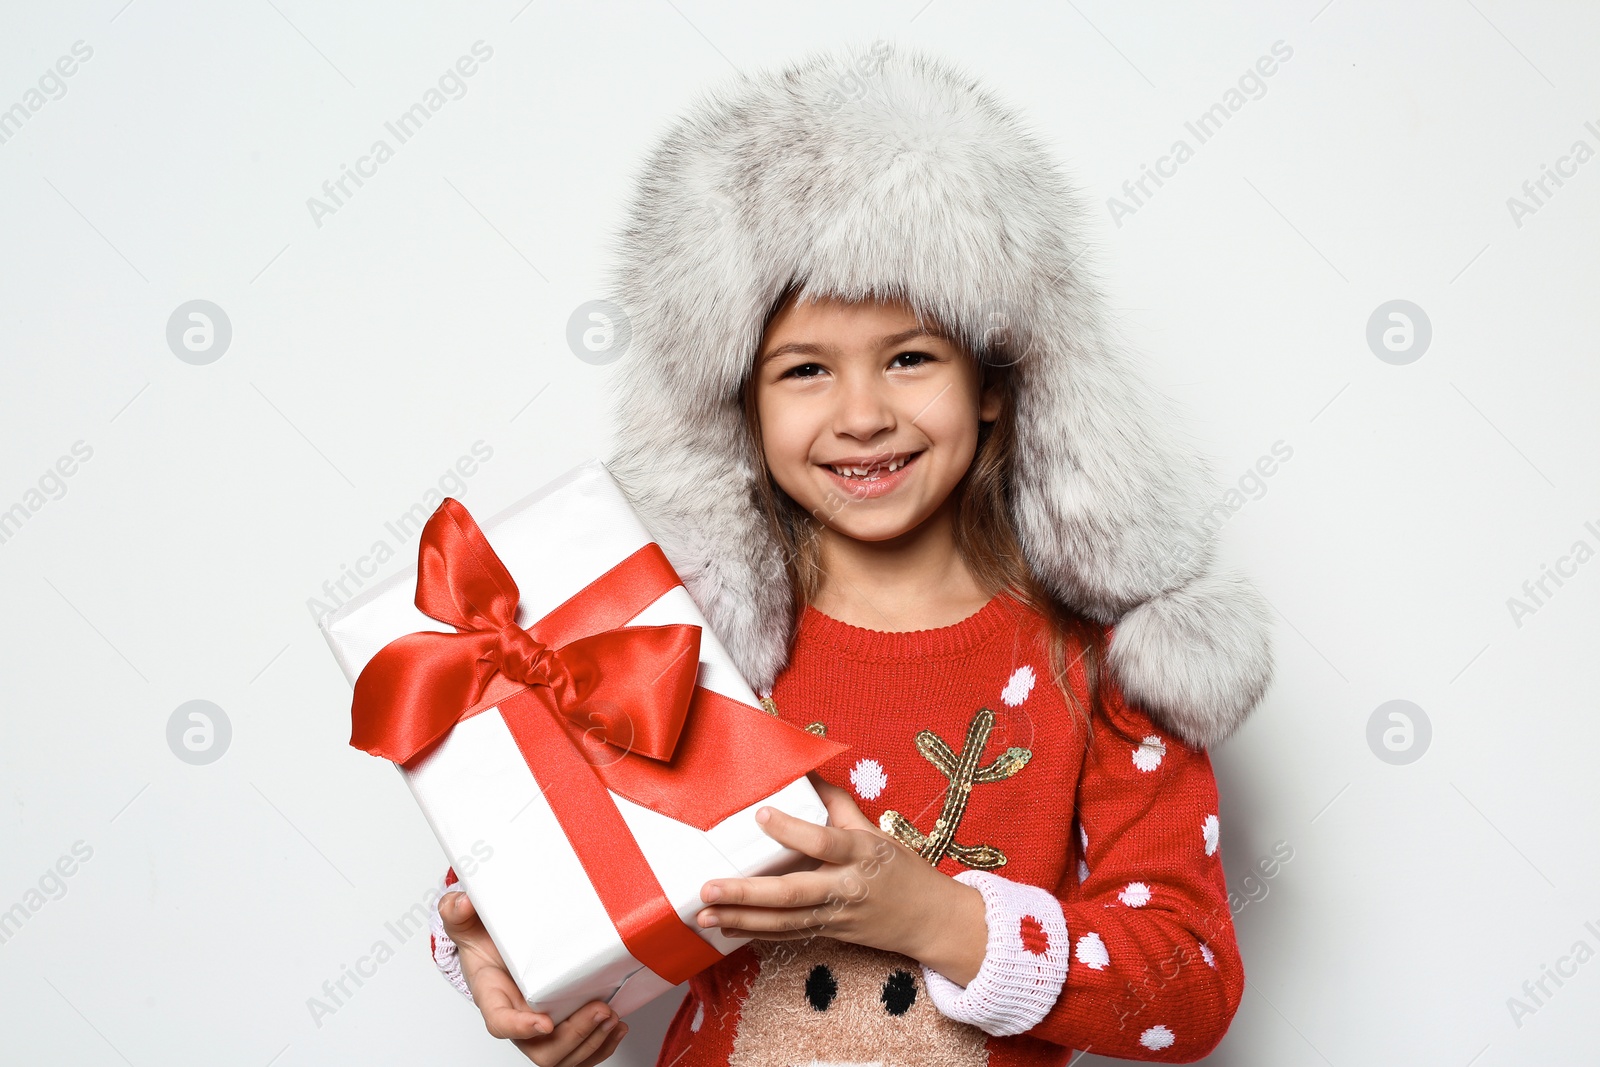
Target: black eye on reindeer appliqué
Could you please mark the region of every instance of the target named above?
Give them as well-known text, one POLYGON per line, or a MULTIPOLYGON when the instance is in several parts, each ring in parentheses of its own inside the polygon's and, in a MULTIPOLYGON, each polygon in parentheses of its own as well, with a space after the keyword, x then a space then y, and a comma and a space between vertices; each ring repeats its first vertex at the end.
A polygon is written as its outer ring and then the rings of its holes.
POLYGON ((825 964, 817 964, 810 970, 805 983, 805 994, 808 1001, 816 1011, 827 1011, 837 992, 837 983, 830 968, 825 964))
POLYGON ((881 993, 881 999, 887 1011, 896 1016, 905 1014, 914 1004, 916 993, 914 976, 906 970, 897 969, 890 974, 883 986, 881 993))

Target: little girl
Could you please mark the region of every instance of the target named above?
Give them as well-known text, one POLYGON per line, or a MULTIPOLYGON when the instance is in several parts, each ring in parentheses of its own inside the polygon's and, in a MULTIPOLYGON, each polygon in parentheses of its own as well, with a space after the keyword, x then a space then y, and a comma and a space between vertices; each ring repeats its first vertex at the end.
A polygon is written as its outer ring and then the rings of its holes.
MULTIPOLYGON (((834 1063, 1022 1065, 1067 1063, 1073 1049, 1138 1060, 1193 1062, 1217 1047, 1244 990, 1219 845, 1219 803, 1206 748, 1226 738, 1258 703, 1271 678, 1269 616, 1245 578, 1213 573, 1209 473, 1104 327, 1100 299, 1080 273, 1079 202, 1018 118, 947 64, 881 44, 845 57, 818 56, 699 102, 647 160, 620 244, 613 292, 629 347, 615 374, 618 452, 607 464, 770 713, 851 747, 811 775, 830 812, 826 828, 770 812, 765 832, 820 861, 813 872, 708 881, 698 922, 752 940, 691 980, 659 1053, 659 1067, 834 1063)), ((481 1007, 487 1026, 544 1067, 586 1067, 610 1056, 628 1029, 599 1001, 558 1022, 528 1010, 463 893, 443 895, 432 944, 441 969, 481 1007)))

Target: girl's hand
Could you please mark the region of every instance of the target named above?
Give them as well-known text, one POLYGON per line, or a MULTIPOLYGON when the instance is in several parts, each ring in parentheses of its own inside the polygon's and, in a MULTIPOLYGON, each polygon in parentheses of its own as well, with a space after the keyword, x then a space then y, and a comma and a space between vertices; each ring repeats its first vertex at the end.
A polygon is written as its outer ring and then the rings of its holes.
POLYGON ((982 894, 937 870, 918 854, 868 821, 847 792, 822 780, 813 773, 808 775, 829 812, 829 825, 822 827, 771 808, 762 824, 768 836, 824 862, 817 870, 774 876, 709 880, 700 895, 709 904, 697 915, 700 927, 720 926, 725 934, 776 940, 807 938, 818 934, 911 956, 963 985, 976 975, 985 953, 986 931, 982 894))
POLYGON ((550 1015, 530 1010, 468 897, 460 891, 443 894, 438 907, 448 935, 457 946, 462 971, 491 1036, 509 1039, 530 1060, 541 1067, 593 1067, 611 1056, 629 1028, 603 1001, 595 1000, 584 1005, 560 1024, 553 1024, 550 1015), (610 1029, 601 1028, 609 1021, 610 1029))

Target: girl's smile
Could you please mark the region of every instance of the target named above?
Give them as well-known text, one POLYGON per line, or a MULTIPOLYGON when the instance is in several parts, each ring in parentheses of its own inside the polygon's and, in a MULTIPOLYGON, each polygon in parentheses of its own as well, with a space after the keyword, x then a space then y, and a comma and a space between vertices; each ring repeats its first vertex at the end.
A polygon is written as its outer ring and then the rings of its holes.
POLYGON ((851 457, 821 465, 836 479, 842 490, 856 499, 869 499, 879 497, 894 491, 910 476, 909 469, 925 450, 894 453, 888 457, 851 457))

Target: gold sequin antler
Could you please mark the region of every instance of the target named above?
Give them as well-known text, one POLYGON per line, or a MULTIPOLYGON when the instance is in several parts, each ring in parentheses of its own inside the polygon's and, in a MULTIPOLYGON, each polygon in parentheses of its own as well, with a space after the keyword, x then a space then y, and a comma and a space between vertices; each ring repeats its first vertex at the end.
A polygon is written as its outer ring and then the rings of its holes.
POLYGON ((962 749, 958 756, 934 731, 923 729, 914 737, 917 748, 950 782, 940 817, 935 821, 932 833, 924 834, 896 810, 885 810, 879 818, 879 827, 922 855, 932 865, 948 854, 971 868, 985 870, 1001 867, 1008 860, 1000 850, 989 845, 963 845, 954 842, 954 835, 965 812, 973 784, 999 781, 1017 774, 1031 760, 1031 750, 1019 747, 1010 747, 986 767, 976 766, 994 724, 994 712, 987 708, 979 708, 969 725, 962 749))

